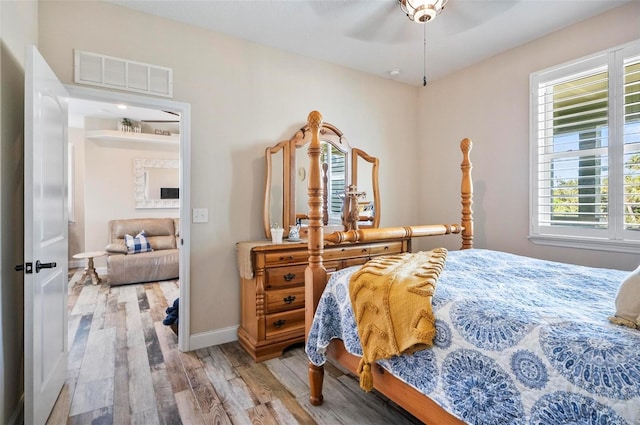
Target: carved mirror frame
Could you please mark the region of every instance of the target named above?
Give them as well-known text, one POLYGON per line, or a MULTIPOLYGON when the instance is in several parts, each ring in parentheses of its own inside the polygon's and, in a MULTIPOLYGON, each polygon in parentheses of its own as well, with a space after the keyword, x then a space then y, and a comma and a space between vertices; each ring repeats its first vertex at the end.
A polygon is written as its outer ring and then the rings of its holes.
MULTIPOLYGON (((266 148, 265 152, 266 168, 266 177, 263 216, 264 231, 267 238, 271 238, 271 227, 276 223, 284 228, 286 236, 290 225, 296 225, 296 219, 307 218, 305 213, 296 211, 296 193, 304 189, 306 198, 306 173, 308 166, 297 165, 296 154, 301 149, 305 148, 311 140, 311 133, 307 125, 296 132, 291 139, 282 141, 271 147, 266 148), (274 217, 272 213, 274 209, 272 202, 274 198, 274 186, 282 192, 282 219, 274 217), (279 181, 280 177, 275 175, 275 163, 279 164, 282 154, 282 189, 274 182, 279 181)), ((360 149, 350 147, 342 132, 332 124, 324 122, 320 130, 320 141, 331 144, 339 151, 345 153, 345 190, 351 185, 357 185, 358 175, 358 163, 362 161, 371 164, 371 182, 373 195, 374 213, 373 218, 362 216, 358 222, 360 227, 379 227, 380 219, 380 196, 378 182, 378 170, 379 160, 360 149)), ((328 202, 328 194, 324 193, 324 205, 328 202)), ((344 230, 344 224, 340 223, 339 230, 344 230)), ((327 222, 325 217, 325 227, 327 222)))
POLYGON ((148 180, 148 174, 147 170, 150 168, 179 168, 179 160, 167 159, 134 159, 135 198, 135 209, 163 208, 179 208, 179 199, 147 199, 148 180))

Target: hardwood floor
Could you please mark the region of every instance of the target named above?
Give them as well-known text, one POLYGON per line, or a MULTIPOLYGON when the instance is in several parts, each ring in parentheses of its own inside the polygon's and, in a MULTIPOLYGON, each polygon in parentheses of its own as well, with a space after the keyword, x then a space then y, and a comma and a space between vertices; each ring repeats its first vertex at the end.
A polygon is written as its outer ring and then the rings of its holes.
POLYGON ((162 324, 166 309, 179 294, 178 281, 172 281, 111 287, 103 283, 99 286, 78 282, 81 274, 79 270, 71 273, 69 285, 69 364, 68 378, 47 423, 52 425, 71 424, 85 425, 128 424, 343 424, 414 424, 421 423, 379 394, 362 392, 355 378, 330 365, 326 366, 323 406, 315 407, 308 402, 307 361, 302 346, 291 348, 282 357, 256 364, 236 342, 205 348, 183 354, 177 348, 177 337, 170 328, 162 324))

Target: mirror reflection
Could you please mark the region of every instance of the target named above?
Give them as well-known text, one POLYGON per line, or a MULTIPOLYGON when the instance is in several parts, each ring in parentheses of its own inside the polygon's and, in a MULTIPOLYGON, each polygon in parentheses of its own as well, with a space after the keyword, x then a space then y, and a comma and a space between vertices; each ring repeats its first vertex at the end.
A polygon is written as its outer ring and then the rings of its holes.
MULTIPOLYGON (((327 141, 321 141, 321 148, 322 177, 327 197, 326 202, 325 225, 340 225, 342 222, 342 214, 344 202, 344 194, 347 183, 347 153, 327 141)), ((295 205, 296 219, 303 221, 308 219, 308 196, 306 191, 307 183, 306 177, 308 166, 307 144, 296 147, 296 164, 297 168, 296 177, 296 189, 295 193, 296 199, 295 205)))

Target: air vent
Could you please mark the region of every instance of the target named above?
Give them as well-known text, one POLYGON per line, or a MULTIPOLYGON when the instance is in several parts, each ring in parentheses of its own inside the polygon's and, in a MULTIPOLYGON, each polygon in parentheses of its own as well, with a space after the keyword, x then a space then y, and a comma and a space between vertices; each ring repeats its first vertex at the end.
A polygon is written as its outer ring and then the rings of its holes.
POLYGON ((84 51, 75 50, 74 61, 74 81, 79 84, 84 84, 167 97, 173 97, 173 69, 139 62, 137 62, 84 51))

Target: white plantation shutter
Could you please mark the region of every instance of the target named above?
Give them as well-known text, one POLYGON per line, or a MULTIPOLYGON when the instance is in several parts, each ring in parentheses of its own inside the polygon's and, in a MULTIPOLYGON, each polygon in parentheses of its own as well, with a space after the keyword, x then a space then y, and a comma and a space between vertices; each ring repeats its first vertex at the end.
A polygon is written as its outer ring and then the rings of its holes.
POLYGON ((640 56, 625 61, 624 74, 624 131, 623 135, 624 145, 624 168, 623 175, 624 181, 623 222, 625 231, 640 231, 640 56))
POLYGON ((640 50, 640 41, 629 45, 531 75, 531 223, 530 238, 536 242, 602 249, 626 251, 630 246, 637 250, 640 239, 640 58, 632 55, 640 50))

